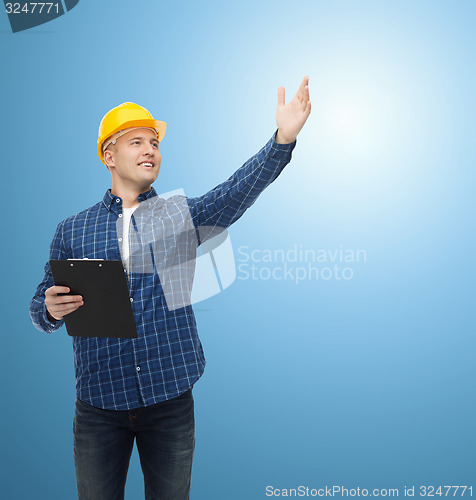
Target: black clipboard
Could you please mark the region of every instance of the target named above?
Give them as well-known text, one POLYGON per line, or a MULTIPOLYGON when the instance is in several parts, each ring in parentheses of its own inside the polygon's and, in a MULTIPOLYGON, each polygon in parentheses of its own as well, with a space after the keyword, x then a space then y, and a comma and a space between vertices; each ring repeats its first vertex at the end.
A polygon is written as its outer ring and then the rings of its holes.
POLYGON ((53 259, 49 261, 55 285, 70 287, 69 295, 79 295, 83 297, 84 304, 74 311, 64 316, 67 332, 70 336, 87 337, 108 337, 137 338, 137 332, 134 318, 125 274, 122 262, 118 260, 79 259, 57 260, 53 259))

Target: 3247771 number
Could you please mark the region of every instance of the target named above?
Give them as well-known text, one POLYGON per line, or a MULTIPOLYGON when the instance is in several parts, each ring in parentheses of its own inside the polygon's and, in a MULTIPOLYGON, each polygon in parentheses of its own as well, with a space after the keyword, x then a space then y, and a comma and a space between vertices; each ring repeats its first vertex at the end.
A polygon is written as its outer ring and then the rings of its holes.
POLYGON ((439 486, 437 489, 433 486, 420 486, 420 496, 427 496, 432 497, 437 496, 464 496, 467 491, 468 496, 472 496, 472 486, 439 486), (457 495, 458 489, 459 491, 458 495, 457 495))
POLYGON ((53 13, 59 14, 59 3, 33 3, 27 2, 23 4, 17 3, 5 3, 7 14, 31 14, 35 13, 40 14, 44 12, 46 14, 50 14, 50 12, 53 8, 52 14, 53 13))

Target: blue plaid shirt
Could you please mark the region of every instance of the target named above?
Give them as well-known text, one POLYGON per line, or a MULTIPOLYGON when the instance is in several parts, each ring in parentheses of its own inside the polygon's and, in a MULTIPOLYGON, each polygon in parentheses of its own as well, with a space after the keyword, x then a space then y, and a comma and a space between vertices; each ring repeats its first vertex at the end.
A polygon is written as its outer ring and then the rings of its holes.
MULTIPOLYGON (((191 304, 171 311, 167 306, 157 274, 135 274, 131 269, 127 279, 138 337, 133 339, 88 337, 72 337, 74 355, 77 397, 88 404, 105 409, 124 410, 150 405, 179 396, 196 382, 204 372, 205 360, 191 304)), ((186 199, 190 215, 196 230, 204 226, 226 228, 241 217, 269 184, 273 182, 290 161, 296 142, 281 145, 275 142, 276 131, 264 147, 224 182, 202 196, 186 199)), ((108 189, 101 202, 59 223, 50 248, 49 259, 88 258, 92 259, 121 260, 116 223, 122 212, 122 200, 108 189)), ((65 320, 49 322, 45 304, 45 290, 55 285, 48 261, 44 269, 45 274, 30 304, 30 316, 35 328, 48 333, 58 330, 65 320)), ((158 195, 152 187, 148 192, 139 195, 138 201, 142 202, 158 195)))

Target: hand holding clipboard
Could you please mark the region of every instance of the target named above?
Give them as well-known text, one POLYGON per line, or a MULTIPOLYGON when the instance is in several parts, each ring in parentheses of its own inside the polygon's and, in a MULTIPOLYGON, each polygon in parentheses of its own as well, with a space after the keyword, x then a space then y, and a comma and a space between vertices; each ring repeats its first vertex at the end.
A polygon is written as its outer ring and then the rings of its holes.
POLYGON ((85 303, 81 295, 70 295, 70 287, 54 285, 45 291, 45 303, 49 317, 57 321, 62 319, 66 315, 72 312, 85 303))
POLYGON ((51 310, 64 318, 67 331, 70 336, 89 337, 111 337, 138 338, 126 279, 121 261, 117 260, 112 261, 91 259, 69 259, 67 260, 53 260, 49 261, 55 283, 55 287, 50 288, 48 308, 52 303, 51 310), (76 298, 83 297, 81 301, 76 298))

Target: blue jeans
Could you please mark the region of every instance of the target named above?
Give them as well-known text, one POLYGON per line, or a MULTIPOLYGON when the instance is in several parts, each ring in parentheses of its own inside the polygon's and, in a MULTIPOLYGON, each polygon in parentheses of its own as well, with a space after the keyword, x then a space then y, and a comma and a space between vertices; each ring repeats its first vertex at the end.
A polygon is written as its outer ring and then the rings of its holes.
POLYGON ((146 500, 188 500, 190 493, 192 462, 195 444, 194 403, 191 388, 178 397, 153 405, 130 410, 106 410, 89 405, 76 398, 73 427, 75 467, 79 500, 123 500, 127 473, 135 437, 144 479, 146 500))

